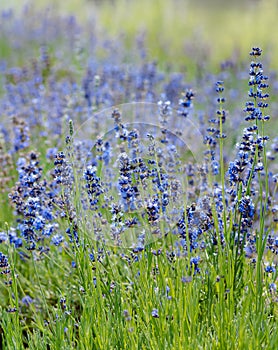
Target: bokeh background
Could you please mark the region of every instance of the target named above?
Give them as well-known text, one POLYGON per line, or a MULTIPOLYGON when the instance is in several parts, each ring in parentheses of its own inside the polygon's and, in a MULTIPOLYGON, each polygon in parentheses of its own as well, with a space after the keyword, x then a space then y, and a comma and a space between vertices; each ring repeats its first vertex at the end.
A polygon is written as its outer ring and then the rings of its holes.
MULTIPOLYGON (((278 68, 278 49, 276 32, 278 32, 278 0, 244 0, 240 1, 218 0, 100 0, 45 0, 33 1, 11 0, 0 0, 0 10, 13 9, 17 16, 25 16, 26 30, 34 30, 41 22, 59 15, 65 16, 73 15, 80 26, 91 28, 92 32, 96 34, 100 32, 108 37, 115 38, 121 37, 127 47, 131 49, 140 39, 145 39, 148 58, 159 60, 159 64, 187 65, 189 71, 195 74, 194 70, 204 63, 214 67, 221 61, 235 57, 245 57, 251 46, 257 45, 262 47, 267 53, 267 58, 273 68, 278 68), (35 22, 33 14, 37 15, 35 22)), ((11 55, 15 48, 10 41, 5 40, 5 35, 1 34, 0 41, 1 57, 11 55)), ((26 41, 23 48, 17 47, 16 59, 20 59, 20 53, 32 57, 34 46, 29 46, 26 41)), ((61 31, 61 40, 65 39, 68 33, 61 31)))

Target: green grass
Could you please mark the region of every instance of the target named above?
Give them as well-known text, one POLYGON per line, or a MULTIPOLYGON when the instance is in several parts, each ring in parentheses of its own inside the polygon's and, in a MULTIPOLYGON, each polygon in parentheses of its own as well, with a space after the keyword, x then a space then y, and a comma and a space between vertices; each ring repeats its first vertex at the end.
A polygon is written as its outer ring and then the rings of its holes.
POLYGON ((4 332, 6 349, 21 349, 28 344, 28 349, 163 349, 167 348, 186 349, 274 349, 278 341, 277 328, 277 306, 270 301, 272 297, 267 291, 263 291, 258 302, 255 270, 248 262, 243 263, 243 273, 244 288, 232 287, 234 270, 233 258, 227 250, 228 257, 221 253, 216 259, 212 253, 207 255, 205 265, 209 273, 203 273, 189 282, 182 282, 182 277, 188 276, 186 258, 171 263, 163 253, 159 258, 150 253, 150 248, 157 248, 160 244, 153 244, 146 252, 138 263, 128 264, 112 254, 101 263, 92 263, 85 251, 80 248, 74 252, 78 269, 70 269, 71 253, 66 251, 61 255, 54 250, 42 260, 29 261, 28 271, 21 271, 17 277, 13 276, 14 283, 10 295, 11 307, 18 306, 19 301, 18 297, 25 293, 35 299, 29 308, 25 307, 25 318, 17 313, 8 313, 2 309, 2 325, 4 332), (159 317, 154 319, 151 315, 153 309, 157 309, 159 317), (62 296, 66 298, 65 308, 58 302, 62 296), (169 299, 166 295, 166 286, 170 287, 169 299))

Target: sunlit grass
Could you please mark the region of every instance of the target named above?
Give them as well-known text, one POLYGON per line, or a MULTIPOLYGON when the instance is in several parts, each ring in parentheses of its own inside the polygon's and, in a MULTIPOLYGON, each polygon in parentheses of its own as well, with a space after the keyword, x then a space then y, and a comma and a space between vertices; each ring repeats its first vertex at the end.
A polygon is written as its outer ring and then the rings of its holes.
MULTIPOLYGON (((48 7, 56 13, 69 14, 74 14, 84 23, 93 21, 103 31, 115 36, 121 33, 126 37, 126 42, 130 45, 134 44, 136 36, 141 32, 146 32, 147 47, 149 56, 163 62, 169 62, 180 65, 185 63, 194 65, 197 56, 202 57, 204 61, 213 65, 226 58, 230 58, 236 51, 241 57, 256 43, 270 52, 270 59, 274 68, 278 65, 276 58, 278 50, 274 33, 278 31, 277 13, 278 5, 277 0, 254 1, 238 3, 232 5, 225 1, 200 1, 160 0, 150 1, 146 0, 138 1, 119 0, 111 2, 107 1, 98 2, 69 0, 70 1, 39 0, 31 3, 34 9, 48 7)), ((0 8, 13 7, 18 13, 25 2, 1 0, 0 8)))

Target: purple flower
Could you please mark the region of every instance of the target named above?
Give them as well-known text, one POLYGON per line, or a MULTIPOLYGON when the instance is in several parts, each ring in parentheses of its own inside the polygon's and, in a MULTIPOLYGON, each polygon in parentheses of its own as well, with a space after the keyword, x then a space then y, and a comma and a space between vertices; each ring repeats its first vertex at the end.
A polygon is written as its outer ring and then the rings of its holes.
POLYGON ((151 313, 152 317, 157 318, 159 318, 159 314, 157 309, 153 309, 151 313))

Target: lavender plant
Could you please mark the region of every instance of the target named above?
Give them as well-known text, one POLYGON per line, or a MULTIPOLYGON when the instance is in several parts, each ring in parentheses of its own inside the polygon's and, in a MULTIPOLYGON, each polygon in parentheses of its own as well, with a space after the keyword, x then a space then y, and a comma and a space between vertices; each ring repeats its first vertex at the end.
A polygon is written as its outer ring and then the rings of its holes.
MULTIPOLYGON (((275 349, 277 338, 277 255, 278 249, 277 226, 277 138, 267 136, 267 122, 275 124, 274 116, 270 121, 267 107, 275 117, 275 107, 268 106, 270 88, 260 60, 262 50, 256 47, 252 49, 249 76, 249 101, 244 105, 245 122, 238 111, 245 99, 236 88, 229 88, 229 70, 213 75, 202 75, 189 83, 182 74, 166 75, 154 61, 148 62, 140 46, 142 60, 128 68, 113 43, 103 42, 109 58, 98 60, 93 42, 90 51, 91 58, 86 64, 76 57, 78 68, 71 66, 63 73, 55 52, 46 44, 41 46, 39 58, 21 68, 4 68, 4 92, 1 96, 0 182, 1 196, 0 248, 1 342, 3 348, 104 349, 210 348, 215 349, 275 349), (242 122, 244 126, 242 136, 230 129, 242 122), (229 150, 230 145, 235 146, 235 152, 229 150)), ((65 52, 74 52, 77 38, 66 43, 65 52)), ((80 31, 72 17, 70 40, 80 31)), ((243 72, 233 65, 233 75, 242 76, 243 72)), ((48 30, 49 40, 56 40, 55 32, 48 30)), ((223 71, 231 66, 222 65, 223 71)), ((70 23, 59 22, 62 27, 70 23)))

